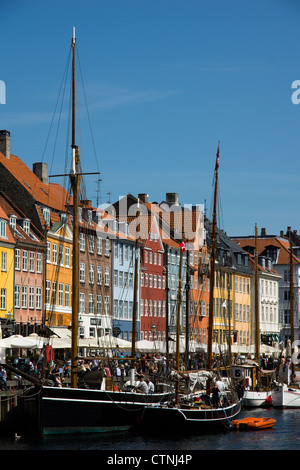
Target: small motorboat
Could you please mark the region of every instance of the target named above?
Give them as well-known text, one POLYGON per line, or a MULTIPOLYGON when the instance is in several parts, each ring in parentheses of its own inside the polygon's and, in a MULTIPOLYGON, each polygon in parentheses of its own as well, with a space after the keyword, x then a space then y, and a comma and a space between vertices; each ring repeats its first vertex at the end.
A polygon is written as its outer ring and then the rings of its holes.
POLYGON ((276 422, 276 420, 272 418, 261 418, 249 417, 243 419, 237 420, 233 420, 232 424, 235 429, 246 430, 252 430, 267 429, 273 427, 276 422))

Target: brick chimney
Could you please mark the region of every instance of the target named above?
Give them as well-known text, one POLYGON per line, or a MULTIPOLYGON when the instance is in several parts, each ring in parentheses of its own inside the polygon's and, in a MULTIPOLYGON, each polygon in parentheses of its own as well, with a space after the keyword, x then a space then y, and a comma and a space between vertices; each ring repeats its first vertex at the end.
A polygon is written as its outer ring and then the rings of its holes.
POLYGON ((43 183, 47 184, 49 183, 47 175, 47 165, 46 163, 38 162, 33 164, 33 172, 43 183))
POLYGON ((142 193, 138 194, 138 196, 139 200, 143 203, 147 203, 148 201, 148 199, 149 195, 145 193, 142 193))
POLYGON ((178 193, 166 193, 166 201, 168 205, 179 205, 178 200, 179 202, 178 193))
POLYGON ((10 159, 10 132, 6 130, 0 130, 0 152, 2 152, 6 158, 10 159))

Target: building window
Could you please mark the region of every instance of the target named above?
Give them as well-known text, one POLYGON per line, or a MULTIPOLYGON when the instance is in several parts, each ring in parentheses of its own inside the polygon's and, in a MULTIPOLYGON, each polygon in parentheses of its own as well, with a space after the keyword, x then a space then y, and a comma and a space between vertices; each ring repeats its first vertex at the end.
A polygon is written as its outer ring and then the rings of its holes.
POLYGON ((42 255, 41 253, 37 253, 37 273, 42 273, 42 255))
POLYGON ((6 233, 6 222, 2 221, 0 221, 0 237, 3 238, 7 238, 6 233))
POLYGON ((59 283, 59 289, 58 304, 59 306, 63 306, 63 283, 59 283))
POLYGON ((59 265, 62 266, 63 264, 63 259, 64 247, 63 245, 59 245, 59 265))
POLYGON ((105 256, 109 256, 110 246, 110 244, 109 239, 105 239, 105 256))
POLYGON ((102 266, 99 266, 98 264, 97 269, 97 285, 102 285, 102 266))
POLYGON ((56 305, 57 303, 57 282, 52 282, 52 301, 53 305, 56 305))
POLYGON ((6 290, 5 288, 1 288, 1 310, 6 310, 6 290))
POLYGON ((70 305, 70 286, 71 285, 67 284, 65 286, 65 307, 69 307, 70 305))
POLYGON ((104 303, 105 314, 108 315, 109 315, 109 296, 105 296, 104 303))
POLYGON ((94 312, 94 299, 93 294, 89 294, 89 314, 93 314, 94 312))
POLYGON ((36 309, 40 310, 41 309, 42 293, 42 289, 41 287, 37 287, 36 290, 36 309))
POLYGON ((84 263, 80 263, 80 267, 79 278, 80 282, 84 283, 85 281, 85 265, 84 263))
POLYGON ((80 249, 81 251, 85 251, 85 237, 84 233, 81 232, 79 235, 79 243, 80 249))
POLYGON ((97 237, 97 253, 98 255, 102 255, 102 239, 101 237, 97 237))
POLYGON ((97 314, 100 315, 102 314, 102 297, 101 295, 97 295, 97 314))
POLYGON ((85 295, 84 293, 80 293, 79 304, 79 312, 83 314, 85 313, 85 295))
POLYGON ((69 247, 65 247, 65 265, 66 267, 70 267, 70 249, 69 247))
POLYGON ((16 216, 12 215, 11 217, 10 215, 10 222, 9 222, 11 227, 15 230, 16 228, 16 216))
POLYGON ((7 252, 1 252, 1 271, 7 271, 7 252))
POLYGON ((29 287, 29 307, 30 309, 34 309, 34 291, 35 291, 34 287, 29 287))
POLYGON ((48 304, 50 303, 50 296, 51 284, 49 280, 46 280, 46 290, 45 303, 48 304))
POLYGON ((109 268, 107 267, 105 267, 105 286, 109 286, 109 276, 110 278, 109 273, 109 268))
POLYGON ((20 270, 20 249, 16 249, 15 252, 15 268, 16 270, 20 270))
POLYGON ((35 252, 30 252, 30 272, 35 272, 35 252))
POLYGON ((51 261, 51 244, 48 240, 47 242, 46 257, 46 261, 50 263, 51 261))
POLYGON ((27 271, 28 269, 28 252, 25 250, 23 250, 23 260, 22 258, 23 263, 22 268, 23 266, 23 271, 27 271))
POLYGON ((94 265, 90 264, 89 267, 89 282, 90 284, 94 284, 94 265))
POLYGON ((55 243, 53 243, 52 250, 52 260, 53 264, 57 264, 57 244, 55 243))
POLYGON ((15 285, 14 300, 15 309, 16 308, 20 308, 20 285, 15 285))
POLYGON ((22 308, 27 309, 27 286, 22 286, 22 308))
POLYGON ((46 208, 43 208, 43 216, 46 223, 47 224, 51 223, 50 222, 50 210, 46 208))
POLYGON ((23 229, 26 234, 29 235, 30 227, 30 221, 28 220, 24 220, 23 223, 23 229))
POLYGON ((89 235, 89 251, 90 253, 94 253, 94 237, 93 235, 89 235))

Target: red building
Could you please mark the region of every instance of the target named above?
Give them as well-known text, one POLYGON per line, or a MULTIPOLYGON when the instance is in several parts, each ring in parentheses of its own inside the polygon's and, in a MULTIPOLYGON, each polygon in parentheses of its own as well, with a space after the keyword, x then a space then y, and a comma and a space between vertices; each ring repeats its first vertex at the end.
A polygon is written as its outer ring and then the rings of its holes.
POLYGON ((140 216, 142 233, 147 233, 148 237, 140 240, 141 244, 140 286, 140 333, 141 339, 163 341, 166 337, 166 273, 163 264, 163 258, 164 250, 157 219, 152 213, 148 215, 140 216), (143 227, 148 229, 143 231, 143 227))

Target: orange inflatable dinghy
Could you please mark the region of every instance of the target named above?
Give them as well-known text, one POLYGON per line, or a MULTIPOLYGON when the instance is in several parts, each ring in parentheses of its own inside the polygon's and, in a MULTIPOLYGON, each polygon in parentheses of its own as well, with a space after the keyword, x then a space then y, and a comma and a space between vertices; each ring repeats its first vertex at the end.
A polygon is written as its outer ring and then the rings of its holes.
POLYGON ((232 422, 235 429, 267 429, 273 427, 276 422, 276 420, 272 418, 257 418, 252 417, 248 418, 246 418, 239 420, 235 420, 232 422))

